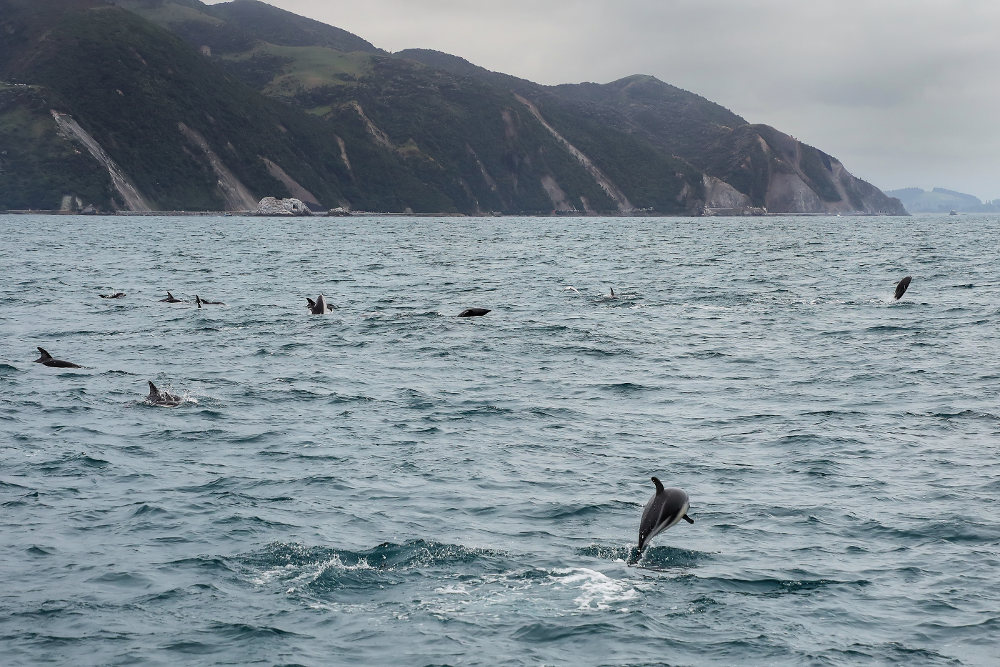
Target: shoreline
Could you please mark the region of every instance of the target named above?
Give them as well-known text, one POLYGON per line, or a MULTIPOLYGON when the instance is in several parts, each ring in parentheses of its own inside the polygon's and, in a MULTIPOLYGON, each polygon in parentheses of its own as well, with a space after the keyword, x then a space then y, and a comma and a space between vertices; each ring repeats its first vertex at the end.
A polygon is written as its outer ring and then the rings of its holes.
POLYGON ((253 217, 291 219, 300 218, 315 218, 380 217, 436 217, 469 218, 518 217, 554 218, 582 217, 605 218, 634 218, 638 217, 661 218, 679 218, 694 217, 717 218, 780 217, 910 217, 912 214, 900 214, 857 212, 844 213, 826 212, 774 212, 743 214, 721 214, 717 213, 696 215, 671 214, 643 211, 628 213, 612 212, 602 213, 569 212, 547 213, 483 213, 479 214, 457 213, 415 213, 354 211, 343 214, 314 213, 303 215, 279 214, 260 214, 249 211, 140 211, 82 212, 55 210, 0 210, 0 215, 102 216, 149 217, 253 217))

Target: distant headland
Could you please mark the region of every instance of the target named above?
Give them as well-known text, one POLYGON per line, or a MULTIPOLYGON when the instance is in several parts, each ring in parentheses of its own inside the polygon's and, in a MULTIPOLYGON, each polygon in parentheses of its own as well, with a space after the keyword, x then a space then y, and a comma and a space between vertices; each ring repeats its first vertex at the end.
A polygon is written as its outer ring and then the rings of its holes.
POLYGON ((930 192, 916 187, 887 191, 886 194, 899 199, 910 213, 948 213, 952 211, 960 213, 995 213, 1000 212, 1000 199, 984 202, 972 195, 943 188, 934 187, 930 192))

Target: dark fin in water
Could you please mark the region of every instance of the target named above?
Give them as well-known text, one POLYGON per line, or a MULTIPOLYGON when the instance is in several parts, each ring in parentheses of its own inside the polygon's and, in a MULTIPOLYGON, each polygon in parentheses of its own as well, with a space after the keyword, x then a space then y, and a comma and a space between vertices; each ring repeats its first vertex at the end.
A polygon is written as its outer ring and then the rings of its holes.
POLYGON ((694 524, 695 520, 687 515, 686 513, 682 518, 690 524, 694 524))
POLYGON ((651 480, 654 484, 656 488, 656 493, 659 494, 664 492, 664 487, 661 481, 656 477, 652 477, 651 480))
POLYGON ((315 309, 316 305, 314 300, 310 298, 306 297, 308 308, 312 310, 315 309))
POLYGON ((36 363, 43 362, 47 361, 52 359, 52 357, 47 351, 40 347, 36 347, 41 355, 39 359, 35 360, 36 363))
POLYGON ((894 299, 899 300, 907 290, 909 285, 911 281, 911 276, 906 276, 897 283, 894 294, 894 299))
POLYGON ((199 295, 196 294, 196 299, 197 307, 200 309, 202 306, 202 302, 199 295))

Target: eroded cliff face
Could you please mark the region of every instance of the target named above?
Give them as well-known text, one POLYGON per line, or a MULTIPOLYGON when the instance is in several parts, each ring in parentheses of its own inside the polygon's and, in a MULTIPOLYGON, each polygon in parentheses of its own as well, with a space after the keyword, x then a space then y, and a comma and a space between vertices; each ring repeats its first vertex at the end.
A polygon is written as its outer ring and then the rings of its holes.
POLYGON ((769 213, 863 214, 908 215, 899 199, 888 197, 877 188, 849 173, 839 160, 767 125, 747 125, 733 130, 720 154, 729 156, 728 160, 715 162, 706 170, 713 176, 732 186, 749 200, 747 205, 766 208, 769 213))
POLYGON ((150 207, 146 200, 119 165, 110 157, 103 147, 70 116, 51 109, 51 114, 59 130, 66 138, 77 142, 84 147, 108 174, 124 209, 134 211, 149 211, 150 207))

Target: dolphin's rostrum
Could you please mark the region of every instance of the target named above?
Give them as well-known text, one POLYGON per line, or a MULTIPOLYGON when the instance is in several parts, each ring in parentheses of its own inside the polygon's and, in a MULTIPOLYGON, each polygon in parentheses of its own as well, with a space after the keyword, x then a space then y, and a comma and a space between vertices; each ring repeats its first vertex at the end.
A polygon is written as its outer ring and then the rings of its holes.
POLYGON ((34 363, 40 363, 47 367, 68 368, 81 368, 83 367, 71 362, 53 358, 47 351, 40 347, 37 347, 41 358, 34 360, 34 363))
POLYGON ((689 498, 686 492, 678 488, 665 488, 657 477, 650 478, 656 487, 655 493, 645 506, 640 523, 638 547, 640 555, 654 536, 676 524, 682 519, 693 525, 694 521, 686 513, 689 508, 689 498))
POLYGON ((895 288, 894 296, 894 300, 899 300, 903 295, 906 291, 911 281, 911 276, 906 276, 898 282, 895 288))

